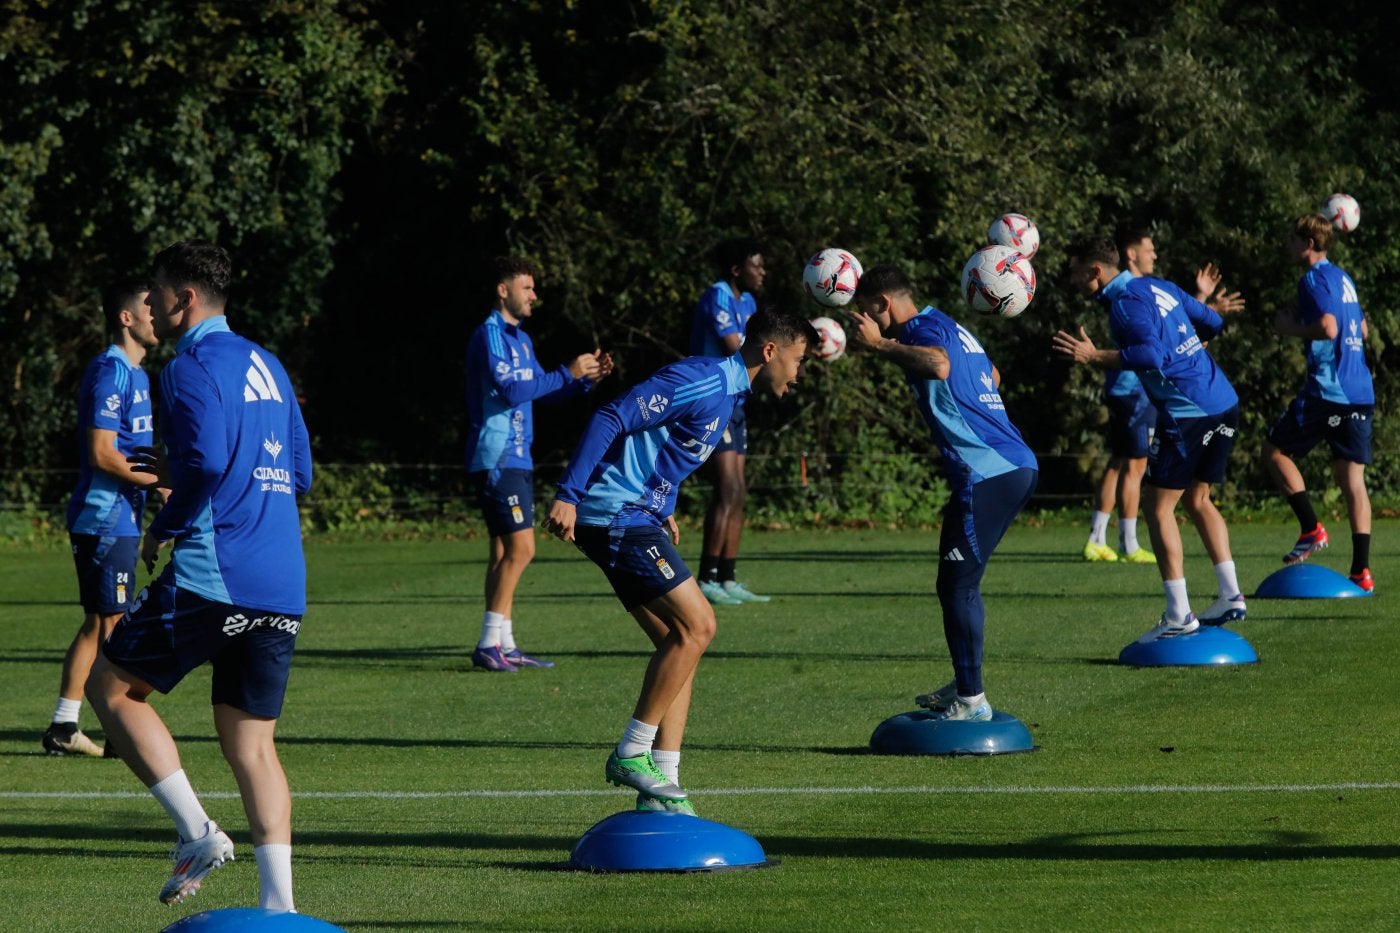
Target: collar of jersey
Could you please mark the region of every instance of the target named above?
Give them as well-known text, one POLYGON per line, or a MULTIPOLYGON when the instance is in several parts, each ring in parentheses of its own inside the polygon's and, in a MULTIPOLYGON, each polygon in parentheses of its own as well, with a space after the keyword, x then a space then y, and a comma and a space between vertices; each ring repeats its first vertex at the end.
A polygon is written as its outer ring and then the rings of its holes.
POLYGON ((727 373, 728 395, 751 394, 751 382, 746 368, 743 363, 739 353, 722 359, 720 366, 727 373))
POLYGON ((1136 277, 1130 271, 1125 270, 1102 287, 1099 298, 1108 302, 1114 300, 1126 289, 1128 284, 1136 277))
POLYGON ((105 355, 116 358, 124 362, 129 368, 134 369, 139 368, 133 364, 121 346, 114 344, 110 344, 105 355))
POLYGON ((519 325, 510 324, 504 317, 499 309, 496 309, 491 312, 491 316, 499 321, 501 327, 513 335, 519 332, 519 325))
POLYGON ((176 352, 181 351, 197 343, 210 333, 221 332, 229 332, 230 328, 224 315, 220 314, 209 318, 197 325, 186 333, 177 344, 176 352))

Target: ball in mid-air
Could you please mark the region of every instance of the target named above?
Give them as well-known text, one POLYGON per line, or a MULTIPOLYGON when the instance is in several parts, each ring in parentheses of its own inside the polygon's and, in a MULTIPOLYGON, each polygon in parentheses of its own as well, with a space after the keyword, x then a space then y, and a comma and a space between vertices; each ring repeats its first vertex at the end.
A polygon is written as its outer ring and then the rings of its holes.
POLYGON ((810 322, 820 338, 814 354, 818 359, 829 362, 840 358, 844 353, 847 343, 847 337, 841 324, 832 318, 823 316, 811 320, 810 322))
POLYGON ((826 248, 813 255, 806 263, 803 274, 803 287, 807 294, 819 303, 829 307, 840 307, 846 305, 852 298, 863 269, 859 261, 850 252, 837 248, 826 248))
POLYGON ((1334 193, 1324 203, 1322 212, 1338 231, 1346 233, 1356 229, 1359 224, 1360 216, 1360 207, 1355 198, 1345 193, 1334 193))
POLYGON ((969 306, 979 314, 1011 318, 1022 313, 1034 297, 1036 286, 1036 275, 1030 261, 1020 252, 1009 247, 993 244, 978 249, 964 266, 961 278, 962 293, 969 306))
POLYGON ((1035 223, 1026 216, 1016 213, 1006 213, 993 222, 988 231, 988 243, 1009 247, 1018 251, 1027 259, 1033 259, 1040 246, 1040 236, 1035 223))

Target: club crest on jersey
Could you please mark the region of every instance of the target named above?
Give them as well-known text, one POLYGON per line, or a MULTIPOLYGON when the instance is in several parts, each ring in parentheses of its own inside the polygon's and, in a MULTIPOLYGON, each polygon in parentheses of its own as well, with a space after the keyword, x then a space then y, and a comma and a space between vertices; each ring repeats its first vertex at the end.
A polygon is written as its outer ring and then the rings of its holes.
POLYGON ((116 412, 121 406, 121 400, 119 394, 113 394, 106 398, 104 403, 109 412, 116 412))
POLYGON ((268 439, 265 439, 262 446, 271 455, 275 462, 284 446, 275 438, 275 435, 270 435, 268 439))
POLYGON ((669 402, 668 398, 659 394, 653 394, 647 403, 647 407, 652 411, 658 414, 662 414, 665 410, 669 402))
POLYGON ((510 374, 512 366, 503 360, 498 362, 495 368, 498 375, 504 377, 510 374))
POLYGON ((721 310, 716 316, 716 320, 719 325, 724 326, 728 325, 731 321, 731 317, 729 313, 721 310))

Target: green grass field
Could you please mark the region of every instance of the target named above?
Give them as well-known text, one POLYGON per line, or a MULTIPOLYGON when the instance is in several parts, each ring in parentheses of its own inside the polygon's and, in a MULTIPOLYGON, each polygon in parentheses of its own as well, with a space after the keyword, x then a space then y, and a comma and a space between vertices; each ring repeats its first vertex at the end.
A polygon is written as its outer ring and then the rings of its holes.
MULTIPOLYGON (((936 532, 749 533, 740 574, 774 603, 720 611, 720 633, 701 667, 681 776, 702 815, 745 829, 781 864, 771 869, 710 875, 599 875, 559 870, 580 834, 633 799, 602 782, 602 765, 634 702, 648 647, 592 565, 569 546, 543 539, 516 604, 516 630, 524 648, 560 662, 556 670, 494 675, 471 671, 467 654, 479 628, 483 541, 310 544, 311 600, 279 734, 294 793, 297 906, 352 931, 545 930, 1384 930, 1400 924, 1400 694, 1396 676, 1400 631, 1389 590, 1400 584, 1400 524, 1378 524, 1371 561, 1381 595, 1368 600, 1251 601, 1249 619, 1236 627, 1259 651, 1259 665, 1208 669, 1130 669, 1114 663, 1119 649, 1155 622, 1162 600, 1154 567, 1084 564, 1082 527, 1015 527, 986 577, 988 697, 1031 727, 1041 752, 989 758, 894 758, 866 752, 873 727, 949 677, 934 589, 936 532)), ((152 931, 194 911, 256 904, 256 874, 240 804, 212 736, 206 671, 156 703, 179 740, 195 788, 238 844, 239 861, 211 875, 198 898, 171 910, 156 901, 173 835, 165 816, 120 762, 43 756, 38 738, 52 710, 61 657, 79 619, 66 549, 0 551, 4 717, 0 724, 0 927, 8 931, 152 931)), ((1291 524, 1236 522, 1232 530, 1242 584, 1251 592, 1294 538, 1291 524)), ((1188 528, 1188 577, 1197 609, 1213 596, 1214 575, 1188 528)), ((1343 532, 1316 561, 1345 572, 1351 549, 1343 532)), ((101 733, 85 705, 83 727, 101 733)))

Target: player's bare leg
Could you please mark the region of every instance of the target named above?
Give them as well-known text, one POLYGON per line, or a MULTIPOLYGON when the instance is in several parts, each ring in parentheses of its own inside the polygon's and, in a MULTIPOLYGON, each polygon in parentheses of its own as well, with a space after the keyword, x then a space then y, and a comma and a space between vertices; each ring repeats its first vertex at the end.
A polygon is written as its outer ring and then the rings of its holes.
POLYGON ((1177 504, 1182 498, 1184 490, 1165 489, 1160 487, 1152 487, 1147 497, 1148 505, 1149 530, 1167 601, 1166 609, 1157 625, 1137 640, 1143 642, 1185 634, 1195 630, 1200 625, 1190 611, 1185 585, 1183 545, 1175 514, 1177 504))
MULTIPOLYGON (((491 671, 514 672, 520 664, 511 660, 511 654, 525 661, 526 657, 516 649, 512 632, 507 638, 507 631, 513 618, 513 598, 522 575, 535 556, 536 548, 533 528, 527 528, 504 535, 492 535, 488 547, 488 562, 484 590, 486 610, 481 636, 472 654, 473 666, 491 671)), ((552 662, 545 662, 529 657, 532 666, 553 666, 552 662)))
MULTIPOLYGON (((123 614, 102 615, 86 612, 83 622, 66 652, 62 668, 59 698, 77 704, 83 699, 85 685, 101 646, 123 614)), ((71 723, 54 721, 43 736, 43 747, 52 754, 101 756, 104 752, 81 731, 75 718, 71 723)))

